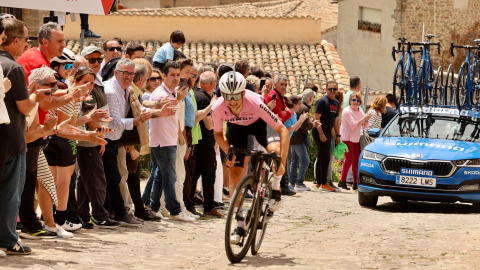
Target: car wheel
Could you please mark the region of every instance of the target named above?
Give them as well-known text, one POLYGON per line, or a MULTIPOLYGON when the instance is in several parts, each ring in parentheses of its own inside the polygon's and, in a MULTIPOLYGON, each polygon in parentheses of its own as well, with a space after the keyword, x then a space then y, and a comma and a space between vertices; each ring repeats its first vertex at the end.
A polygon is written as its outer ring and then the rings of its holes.
POLYGON ((378 200, 378 196, 370 196, 366 195, 362 192, 359 191, 358 194, 358 200, 360 205, 366 207, 375 207, 377 204, 378 200))
POLYGON ((406 203, 408 200, 405 198, 399 197, 395 197, 391 196, 391 198, 393 202, 397 202, 406 203))
POLYGON ((476 202, 472 203, 472 206, 474 210, 474 212, 479 213, 480 213, 480 202, 476 202))

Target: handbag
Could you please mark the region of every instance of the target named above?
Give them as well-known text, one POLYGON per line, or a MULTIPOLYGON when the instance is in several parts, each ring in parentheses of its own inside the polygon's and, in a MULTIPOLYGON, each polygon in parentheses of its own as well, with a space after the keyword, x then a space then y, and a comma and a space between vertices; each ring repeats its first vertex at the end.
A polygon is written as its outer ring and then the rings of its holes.
POLYGON ((369 132, 365 129, 362 129, 362 135, 361 133, 359 144, 360 142, 360 151, 361 151, 367 146, 371 143, 373 142, 373 140, 368 133, 369 132))

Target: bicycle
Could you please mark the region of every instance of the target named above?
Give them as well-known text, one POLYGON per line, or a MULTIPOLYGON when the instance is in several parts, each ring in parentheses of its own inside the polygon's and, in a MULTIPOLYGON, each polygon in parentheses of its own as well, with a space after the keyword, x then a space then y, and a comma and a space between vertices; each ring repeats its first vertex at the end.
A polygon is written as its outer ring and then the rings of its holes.
POLYGON ((467 55, 465 60, 460 67, 458 71, 457 83, 457 87, 455 93, 456 104, 460 110, 466 106, 475 105, 479 104, 480 94, 480 72, 478 60, 480 47, 480 39, 473 40, 477 46, 461 45, 455 45, 451 41, 450 48, 450 52, 453 57, 454 55, 454 48, 460 48, 467 49, 467 55), (474 53, 473 62, 471 59, 471 51, 472 49, 477 51, 474 53))
MULTIPOLYGON (((433 67, 431 63, 430 52, 430 46, 437 46, 438 54, 440 54, 441 45, 440 42, 435 43, 429 42, 435 36, 431 34, 427 34, 425 37, 427 38, 427 42, 408 42, 408 50, 410 50, 411 46, 421 46, 422 56, 418 72, 417 71, 416 78, 417 86, 414 90, 418 90, 417 93, 414 93, 415 97, 415 102, 418 102, 418 106, 420 107, 424 104, 434 104, 436 105, 438 97, 436 91, 433 91, 433 85, 438 77, 434 77, 433 67)), ((438 71, 443 73, 443 69, 440 66, 438 71)))
POLYGON ((231 146, 227 154, 227 159, 231 160, 233 154, 238 153, 244 154, 251 157, 252 167, 252 172, 241 179, 232 196, 228 213, 225 231, 225 246, 227 257, 231 263, 238 263, 245 257, 250 247, 252 255, 257 254, 263 241, 269 220, 272 218, 273 214, 269 209, 268 202, 272 193, 271 184, 273 180, 273 173, 270 173, 272 167, 279 168, 281 158, 273 152, 269 154, 262 152, 258 152, 235 148, 231 146), (236 230, 238 222, 243 222, 245 232, 238 244, 231 244, 231 234, 236 230))
POLYGON ((398 44, 398 49, 392 48, 392 57, 395 62, 396 60, 395 54, 401 53, 402 57, 397 64, 396 69, 394 74, 393 85, 393 94, 396 98, 396 94, 398 91, 400 95, 398 100, 395 101, 397 108, 400 104, 404 104, 412 102, 412 99, 416 92, 416 80, 415 76, 416 70, 415 53, 421 53, 421 50, 412 50, 410 46, 405 52, 405 48, 408 44, 406 38, 400 36, 398 44))

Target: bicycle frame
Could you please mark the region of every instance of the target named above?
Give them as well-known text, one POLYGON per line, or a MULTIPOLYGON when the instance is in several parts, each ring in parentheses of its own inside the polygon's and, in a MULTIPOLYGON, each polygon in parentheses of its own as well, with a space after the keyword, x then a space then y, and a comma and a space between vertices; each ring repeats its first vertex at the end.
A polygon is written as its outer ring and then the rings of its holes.
MULTIPOLYGON (((467 53, 465 61, 461 65, 458 71, 458 80, 461 80, 466 74, 465 87, 465 97, 464 97, 458 99, 457 102, 460 110, 464 106, 469 108, 470 107, 477 104, 479 100, 476 100, 475 104, 472 103, 473 99, 475 99, 474 95, 476 90, 479 91, 480 87, 477 83, 474 88, 475 80, 475 75, 480 78, 480 72, 477 68, 476 73, 475 70, 478 64, 478 59, 480 47, 479 44, 479 40, 475 40, 478 46, 460 45, 455 45, 451 41, 450 52, 453 57, 454 55, 454 48, 459 48, 466 49, 467 53), (462 99, 463 98, 465 99, 464 104, 460 104, 462 99), (472 49, 476 50, 473 54, 474 56, 472 57, 472 49)), ((458 93, 461 89, 457 89, 458 93)), ((457 84, 460 85, 461 81, 457 84)), ((456 94, 460 96, 460 93, 456 94)))

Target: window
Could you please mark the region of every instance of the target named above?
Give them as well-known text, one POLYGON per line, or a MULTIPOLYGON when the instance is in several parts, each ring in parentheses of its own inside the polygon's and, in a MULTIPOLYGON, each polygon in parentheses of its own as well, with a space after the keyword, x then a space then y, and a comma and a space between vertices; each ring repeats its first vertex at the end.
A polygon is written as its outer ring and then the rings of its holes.
POLYGON ((382 14, 381 10, 377 9, 368 8, 364 7, 360 7, 359 9, 359 13, 358 28, 360 30, 370 31, 380 33, 381 31, 381 22, 382 14))

